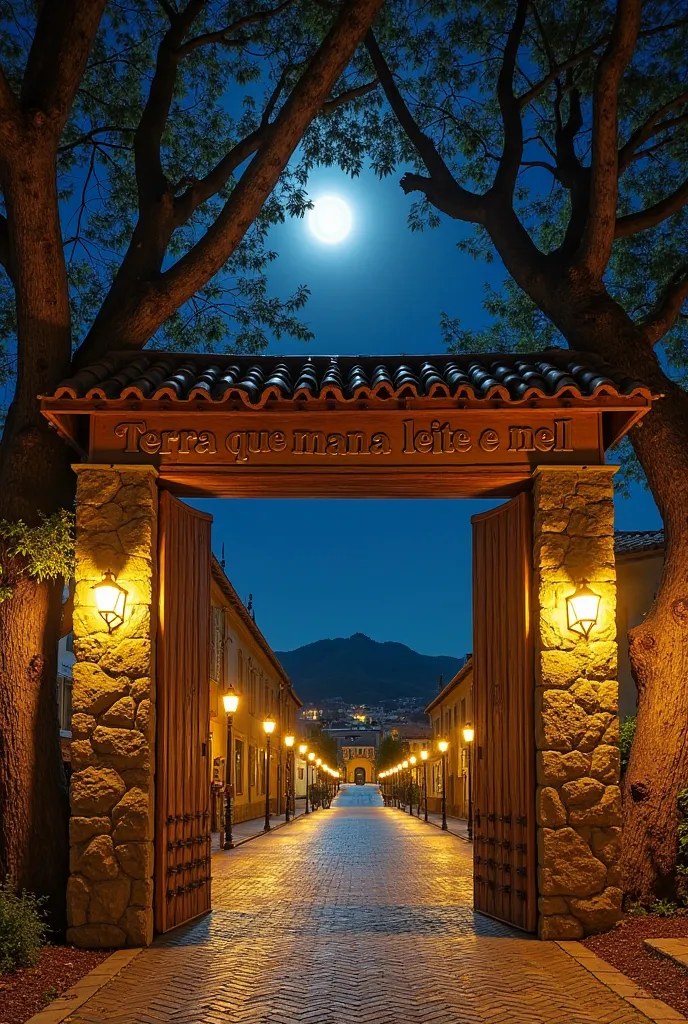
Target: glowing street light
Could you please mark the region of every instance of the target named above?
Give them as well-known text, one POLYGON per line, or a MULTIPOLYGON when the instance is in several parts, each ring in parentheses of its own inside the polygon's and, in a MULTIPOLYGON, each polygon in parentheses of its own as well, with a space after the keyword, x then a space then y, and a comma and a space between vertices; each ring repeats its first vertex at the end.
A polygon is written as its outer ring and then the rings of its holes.
POLYGON ((443 830, 448 830, 446 810, 446 771, 447 753, 449 746, 448 740, 439 740, 438 747, 442 755, 442 824, 441 826, 443 830))
POLYGON ((469 840, 472 840, 473 834, 473 818, 472 795, 472 746, 475 734, 475 730, 471 724, 467 723, 463 728, 463 738, 468 747, 467 758, 467 774, 468 796, 468 811, 467 834, 469 840))
POLYGON ((231 685, 229 690, 222 695, 223 706, 227 717, 227 736, 225 782, 225 834, 224 849, 233 849, 232 827, 233 797, 233 764, 234 760, 232 732, 233 716, 239 706, 239 696, 231 685))
POLYGON ((265 770, 266 783, 265 802, 265 811, 264 832, 269 831, 271 827, 270 822, 270 761, 271 755, 270 751, 271 745, 271 736, 274 731, 276 724, 275 720, 270 715, 263 721, 263 728, 266 735, 265 770))
MULTIPOLYGON (((285 823, 290 821, 290 815, 293 791, 293 750, 295 739, 294 735, 286 735, 284 738, 284 744, 287 749, 286 756, 286 766, 287 770, 286 789, 285 823)), ((295 813, 295 805, 294 807, 294 815, 295 813)))
MULTIPOLYGON (((427 763, 429 755, 429 751, 425 748, 420 751, 423 768, 423 792, 424 814, 424 819, 426 823, 428 820, 428 803, 427 780, 427 763)), ((419 817, 420 815, 420 806, 419 808, 419 817)))

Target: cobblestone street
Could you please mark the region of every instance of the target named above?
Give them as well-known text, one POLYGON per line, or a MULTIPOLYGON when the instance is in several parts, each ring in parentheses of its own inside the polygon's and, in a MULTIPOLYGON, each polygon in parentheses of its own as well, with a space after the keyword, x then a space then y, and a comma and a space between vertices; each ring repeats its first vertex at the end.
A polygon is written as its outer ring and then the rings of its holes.
POLYGON ((643 1024, 647 1019, 604 986, 553 943, 541 943, 472 912, 471 851, 469 844, 400 812, 383 808, 374 787, 346 787, 331 810, 317 812, 213 860, 213 913, 164 937, 146 950, 70 1018, 70 1022, 121 1024, 173 1022, 311 1024, 444 1024, 560 1022, 564 1024, 643 1024))

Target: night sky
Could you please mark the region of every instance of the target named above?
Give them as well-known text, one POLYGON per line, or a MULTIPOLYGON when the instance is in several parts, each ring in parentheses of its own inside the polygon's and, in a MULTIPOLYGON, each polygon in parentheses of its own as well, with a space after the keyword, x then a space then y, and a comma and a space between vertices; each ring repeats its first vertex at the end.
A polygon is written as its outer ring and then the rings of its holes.
MULTIPOLYGON (((275 650, 291 649, 326 637, 348 636, 360 631, 379 641, 397 640, 424 654, 460 656, 471 650, 471 516, 498 503, 463 500, 308 501, 235 499, 193 502, 214 515, 213 546, 218 556, 224 541, 227 573, 244 601, 252 592, 258 624, 275 650)), ((443 351, 439 328, 440 311, 460 317, 464 328, 478 328, 487 321, 482 304, 482 282, 500 283, 503 268, 474 261, 455 247, 468 228, 445 217, 440 228, 412 235, 405 221, 411 201, 398 187, 398 175, 381 182, 370 172, 353 181, 338 170, 321 170, 311 175, 310 196, 340 195, 352 208, 353 228, 347 240, 334 246, 317 242, 305 221, 295 219, 273 229, 268 245, 280 254, 269 272, 272 292, 286 298, 298 284, 308 284, 312 293, 303 315, 316 337, 308 344, 283 339, 270 348, 275 353, 349 354, 434 353, 443 351)), ((657 529, 662 523, 649 493, 636 487, 630 499, 616 499, 618 529, 657 529)))

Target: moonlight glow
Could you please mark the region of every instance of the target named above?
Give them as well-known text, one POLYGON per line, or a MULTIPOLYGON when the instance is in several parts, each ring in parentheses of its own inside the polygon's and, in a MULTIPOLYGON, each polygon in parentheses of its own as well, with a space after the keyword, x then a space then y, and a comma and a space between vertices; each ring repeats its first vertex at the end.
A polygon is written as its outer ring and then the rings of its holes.
POLYGON ((348 236, 352 225, 352 218, 350 209, 344 200, 336 196, 325 196, 315 201, 314 206, 309 215, 309 226, 314 236, 321 242, 327 244, 338 244, 348 236))

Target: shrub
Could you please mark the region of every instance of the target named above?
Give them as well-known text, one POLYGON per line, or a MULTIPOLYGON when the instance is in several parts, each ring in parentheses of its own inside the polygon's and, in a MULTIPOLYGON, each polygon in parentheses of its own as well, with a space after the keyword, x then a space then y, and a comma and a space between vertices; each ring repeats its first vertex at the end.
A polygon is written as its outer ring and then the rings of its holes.
POLYGON ((36 963, 42 946, 46 939, 48 928, 43 919, 42 905, 45 901, 24 890, 19 895, 15 890, 9 877, 0 886, 0 974, 21 967, 28 967, 36 963))
POLYGON ((630 716, 623 719, 620 724, 619 743, 621 754, 621 774, 623 775, 627 769, 632 745, 636 729, 637 720, 636 716, 630 716))

